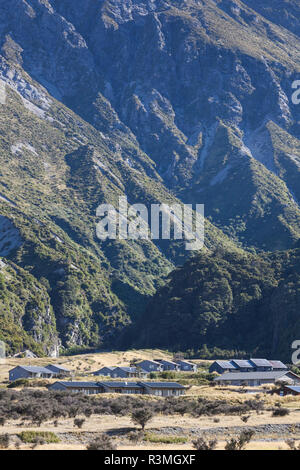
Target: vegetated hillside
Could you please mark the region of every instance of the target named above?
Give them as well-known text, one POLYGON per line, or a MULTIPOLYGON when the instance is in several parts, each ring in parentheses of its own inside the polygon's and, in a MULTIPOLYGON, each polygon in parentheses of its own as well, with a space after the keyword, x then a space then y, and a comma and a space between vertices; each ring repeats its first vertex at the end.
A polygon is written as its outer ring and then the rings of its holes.
POLYGON ((1 226, 0 255, 3 259, 3 286, 15 300, 8 308, 8 293, 0 310, 0 338, 7 340, 12 351, 26 347, 54 355, 60 347, 96 347, 115 344, 122 330, 140 315, 147 299, 162 285, 167 274, 188 258, 182 244, 123 241, 100 243, 95 234, 96 208, 101 202, 117 205, 119 196, 126 195, 130 203, 205 203, 209 221, 206 225, 206 249, 211 250, 218 246, 237 253, 244 247, 267 250, 289 249, 300 236, 299 176, 300 162, 300 107, 291 104, 292 84, 300 72, 299 7, 295 1, 279 1, 263 6, 249 0, 75 0, 0 0, 0 196, 1 226), (37 305, 32 304, 32 293, 38 291, 37 305))
POLYGON ((299 338, 300 328, 299 310, 300 306, 300 247, 290 251, 259 255, 231 253, 220 250, 213 253, 198 255, 171 274, 167 283, 151 300, 145 313, 140 320, 128 333, 127 341, 134 342, 135 346, 166 348, 173 350, 199 350, 205 344, 210 348, 217 347, 223 350, 232 350, 245 351, 250 354, 279 357, 290 362, 292 353, 291 344, 299 338))
MULTIPOLYGON (((0 338, 7 343, 8 351, 13 352, 29 348, 39 353, 57 354, 60 348, 96 348, 114 343, 120 332, 142 310, 145 298, 152 295, 170 271, 189 256, 182 242, 155 244, 150 241, 112 241, 102 242, 96 238, 96 209, 100 203, 111 203, 117 208, 120 196, 127 196, 129 204, 140 202, 148 206, 152 203, 181 203, 163 184, 154 164, 140 148, 133 134, 120 121, 105 99, 99 95, 97 104, 104 114, 100 121, 113 129, 108 133, 101 132, 57 100, 27 74, 15 57, 18 50, 17 44, 10 40, 5 46, 5 52, 9 59, 0 58, 1 95, 0 110, 0 161, 1 167, 0 190, 0 254, 4 262, 0 265, 3 282, 3 304, 0 309, 0 338)), ((207 222, 206 247, 210 248, 216 244, 235 246, 222 232, 207 222)))

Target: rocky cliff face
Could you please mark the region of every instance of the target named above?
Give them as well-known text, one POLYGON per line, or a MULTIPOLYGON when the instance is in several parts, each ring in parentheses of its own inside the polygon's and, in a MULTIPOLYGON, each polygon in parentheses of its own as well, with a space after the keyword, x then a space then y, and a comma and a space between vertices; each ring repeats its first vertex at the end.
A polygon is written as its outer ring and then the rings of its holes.
POLYGON ((23 241, 21 248, 16 246, 9 259, 47 284, 59 336, 66 347, 98 345, 98 338, 109 340, 139 313, 140 296, 151 295, 168 272, 185 258, 182 248, 140 243, 100 244, 95 240, 94 225, 95 208, 99 202, 116 202, 119 196, 126 194, 132 202, 163 202, 180 200, 185 203, 205 203, 207 216, 218 229, 208 223, 206 244, 208 248, 220 243, 233 247, 224 233, 240 246, 269 250, 290 248, 300 236, 299 176, 300 166, 300 106, 292 103, 292 84, 300 76, 299 4, 293 0, 277 0, 261 5, 251 0, 75 0, 0 0, 0 56, 1 170, 0 191, 4 217, 14 218, 23 241))

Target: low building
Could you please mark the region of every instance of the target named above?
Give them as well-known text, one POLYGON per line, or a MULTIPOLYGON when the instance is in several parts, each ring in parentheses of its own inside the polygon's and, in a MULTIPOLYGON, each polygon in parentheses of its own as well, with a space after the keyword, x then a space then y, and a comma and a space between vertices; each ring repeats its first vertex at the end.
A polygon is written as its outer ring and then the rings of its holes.
POLYGON ((97 385, 101 388, 101 393, 105 393, 126 394, 143 394, 144 392, 143 388, 142 388, 138 382, 101 382, 97 385))
POLYGON ((47 365, 46 368, 52 372, 53 372, 55 378, 56 377, 66 377, 71 375, 72 374, 71 370, 68 369, 60 365, 47 365))
POLYGON ((254 365, 250 361, 246 360, 232 360, 231 363, 237 368, 239 372, 254 372, 256 369, 254 365))
POLYGON ((238 367, 231 362, 229 361, 220 360, 216 361, 210 366, 209 371, 210 373, 214 373, 215 372, 219 374, 220 374, 237 371, 239 370, 238 367))
POLYGON ((299 396, 300 394, 300 386, 284 386, 283 390, 283 394, 284 396, 289 395, 299 396))
POLYGON ((50 379, 54 377, 55 377, 55 373, 50 370, 49 369, 44 367, 22 366, 18 366, 13 369, 9 371, 9 381, 15 381, 22 378, 26 379, 45 378, 50 379))
POLYGON ((155 361, 155 362, 159 362, 162 365, 163 371, 175 371, 175 372, 180 370, 180 365, 175 362, 162 359, 160 359, 155 361))
POLYGON ((178 383, 168 382, 113 382, 57 382, 47 387, 51 392, 52 390, 69 391, 73 393, 83 393, 87 395, 91 395, 105 393, 128 394, 142 394, 159 396, 163 397, 174 396, 180 396, 185 394, 186 388, 178 383))
POLYGON ((280 381, 285 381, 290 382, 291 385, 296 385, 300 384, 300 377, 292 372, 280 371, 272 371, 268 372, 240 372, 226 373, 214 379, 215 383, 219 385, 245 386, 256 387, 266 384, 274 384, 280 381))
POLYGON ((149 374, 148 372, 138 367, 116 367, 112 372, 111 377, 114 378, 147 378, 149 374))
POLYGON ((95 376, 108 376, 112 378, 147 378, 149 374, 148 372, 138 367, 105 367, 94 373, 95 376))
POLYGON ((143 370, 149 373, 154 372, 161 372, 163 371, 163 367, 161 363, 156 361, 146 360, 145 360, 135 365, 138 367, 143 370))
POLYGON ((183 360, 178 360, 176 361, 179 366, 181 371, 188 372, 197 372, 198 368, 199 367, 195 364, 191 362, 183 360))
POLYGON ((185 394, 186 388, 182 385, 178 383, 168 382, 141 382, 140 384, 144 389, 144 393, 150 395, 161 396, 165 397, 172 396, 180 396, 185 394))
POLYGON ((273 370, 273 367, 271 362, 265 359, 250 359, 250 364, 254 367, 255 371, 260 372, 268 372, 273 370))
POLYGON ((93 373, 94 376, 107 376, 111 377, 111 375, 116 368, 117 367, 104 367, 99 370, 93 373))
POLYGON ((48 385, 48 390, 55 391, 55 390, 60 391, 69 391, 73 393, 82 393, 88 395, 93 395, 101 393, 103 393, 103 391, 99 386, 97 382, 55 382, 55 383, 49 386, 48 385))
POLYGON ((275 371, 287 371, 288 369, 288 367, 280 361, 275 361, 271 360, 269 361, 272 365, 272 370, 275 371))

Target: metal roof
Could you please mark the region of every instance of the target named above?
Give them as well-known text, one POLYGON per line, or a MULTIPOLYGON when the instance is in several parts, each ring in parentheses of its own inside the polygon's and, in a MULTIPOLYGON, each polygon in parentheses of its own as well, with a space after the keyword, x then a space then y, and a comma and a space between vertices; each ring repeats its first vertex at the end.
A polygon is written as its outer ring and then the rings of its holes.
POLYGON ((194 366, 197 365, 189 361, 185 360, 179 360, 175 362, 178 364, 186 364, 194 366))
POLYGON ((100 387, 117 388, 140 388, 140 384, 136 382, 98 382, 98 386, 100 387))
POLYGON ((226 373, 221 376, 214 379, 214 380, 219 382, 222 381, 231 381, 238 380, 236 381, 245 380, 275 379, 278 379, 287 375, 289 373, 285 371, 270 371, 268 372, 242 372, 226 373))
POLYGON ((285 370, 289 369, 288 368, 285 364, 280 361, 276 361, 270 360, 270 364, 271 363, 273 368, 279 368, 277 369, 281 368, 285 370))
POLYGON ((270 363, 268 360, 264 359, 250 359, 250 360, 255 366, 260 367, 272 367, 271 361, 270 363))
POLYGON ((231 362, 238 366, 238 368, 254 368, 254 366, 247 360, 232 360, 231 362))
POLYGON ((67 382, 62 381, 56 382, 62 385, 67 388, 99 388, 104 387, 116 389, 114 388, 143 388, 147 387, 152 388, 159 388, 166 389, 164 388, 180 389, 184 389, 185 387, 179 383, 167 382, 119 382, 115 381, 107 382, 67 382))
POLYGON ((185 388, 184 386, 178 383, 172 382, 140 382, 141 385, 144 386, 151 388, 181 388, 179 389, 185 388))
POLYGON ((52 364, 48 364, 46 368, 51 370, 51 368, 53 368, 67 372, 70 372, 70 370, 60 365, 52 364))
POLYGON ((286 388, 291 390, 292 391, 296 392, 300 394, 300 386, 286 386, 286 388))
POLYGON ((56 382, 66 387, 67 388, 99 388, 99 386, 97 382, 56 382))
POLYGON ((231 362, 229 361, 218 360, 218 361, 215 362, 222 368, 227 369, 237 369, 237 366, 231 362))
POLYGON ((32 366, 18 366, 14 369, 22 368, 21 369, 28 371, 26 372, 37 373, 42 373, 53 374, 53 371, 50 370, 44 367, 32 366))
POLYGON ((161 359, 154 361, 157 362, 164 364, 170 364, 176 366, 177 366, 179 365, 175 362, 168 360, 161 359))
POLYGON ((139 363, 137 365, 144 363, 148 363, 157 365, 161 366, 160 362, 158 362, 154 360, 149 360, 145 359, 147 360, 139 361, 139 363))
POLYGON ((138 369, 135 367, 118 367, 114 370, 118 370, 118 369, 126 372, 130 372, 134 373, 137 372, 138 369))

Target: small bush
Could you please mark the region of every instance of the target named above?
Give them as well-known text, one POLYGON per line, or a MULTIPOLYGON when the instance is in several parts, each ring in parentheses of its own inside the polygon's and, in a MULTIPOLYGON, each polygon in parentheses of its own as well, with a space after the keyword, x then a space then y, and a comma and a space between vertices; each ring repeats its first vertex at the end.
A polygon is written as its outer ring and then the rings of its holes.
POLYGON ((205 438, 201 437, 194 441, 193 440, 193 445, 196 450, 201 451, 212 451, 216 449, 218 442, 216 439, 208 441, 205 438))
POLYGON ((51 432, 44 432, 28 431, 24 431, 17 435, 21 440, 24 443, 30 444, 34 444, 38 441, 36 440, 40 440, 46 444, 57 443, 61 442, 57 435, 51 432))
POLYGON ((187 437, 171 436, 162 436, 153 434, 149 434, 147 433, 144 438, 145 441, 153 443, 175 444, 182 444, 187 443, 188 439, 187 437))
POLYGON ((290 411, 288 409, 284 408, 277 408, 273 410, 273 412, 272 416, 275 417, 284 417, 290 414, 290 411))
POLYGON ((9 446, 10 440, 10 436, 7 434, 2 434, 4 435, 0 435, 0 448, 3 449, 7 449, 9 446))
POLYGON ((17 380, 9 384, 8 387, 10 389, 22 387, 29 387, 30 385, 30 380, 22 378, 21 379, 17 379, 17 380))
POLYGON ((231 440, 227 441, 225 448, 226 451, 240 451, 245 449, 246 445, 250 443, 255 433, 254 431, 244 431, 240 434, 239 438, 232 438, 231 440))
POLYGON ((154 416, 152 411, 149 407, 149 409, 145 408, 135 410, 132 414, 132 421, 136 424, 140 425, 143 431, 144 431, 146 425, 153 417, 154 416))
POLYGON ((80 429, 82 428, 85 422, 85 419, 74 419, 74 426, 78 427, 80 429))
POLYGON ((105 434, 103 434, 103 435, 99 437, 94 441, 92 442, 87 446, 87 450, 92 451, 104 451, 108 450, 108 451, 112 450, 116 450, 116 448, 111 439, 105 434))

